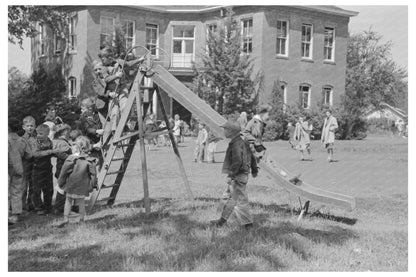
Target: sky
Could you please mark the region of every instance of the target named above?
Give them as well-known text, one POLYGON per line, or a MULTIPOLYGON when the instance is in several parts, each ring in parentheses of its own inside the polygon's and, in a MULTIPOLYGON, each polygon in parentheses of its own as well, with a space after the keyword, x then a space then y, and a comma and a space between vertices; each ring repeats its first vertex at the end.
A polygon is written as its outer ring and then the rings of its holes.
MULTIPOLYGON (((357 5, 353 6, 339 5, 338 6, 344 9, 351 10, 359 12, 359 15, 350 19, 349 29, 351 33, 357 33, 371 29, 383 36, 383 42, 391 41, 393 44, 391 51, 393 60, 401 66, 406 67, 408 66, 408 9, 406 5, 397 6, 385 5, 361 6, 357 5)), ((24 51, 18 45, 8 44, 8 67, 15 66, 25 74, 30 75, 30 42, 27 38, 23 45, 24 51)))

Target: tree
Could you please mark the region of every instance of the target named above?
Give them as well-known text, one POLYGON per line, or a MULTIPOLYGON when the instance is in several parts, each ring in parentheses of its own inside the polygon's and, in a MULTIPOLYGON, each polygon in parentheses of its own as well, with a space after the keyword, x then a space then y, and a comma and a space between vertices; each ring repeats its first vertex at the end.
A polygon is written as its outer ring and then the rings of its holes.
MULTIPOLYGON (((8 103, 9 107, 8 113, 9 119, 13 119, 14 121, 21 122, 24 117, 29 115, 33 116, 38 124, 44 121, 44 115, 48 107, 54 106, 59 116, 68 124, 73 125, 73 121, 77 119, 76 112, 78 108, 76 101, 72 101, 65 96, 64 92, 66 91, 65 80, 60 70, 53 70, 49 75, 41 65, 31 76, 30 78, 24 82, 20 90, 9 91, 8 103)), ((13 76, 17 76, 15 71, 12 71, 12 76, 9 75, 9 79, 13 80, 13 76)), ((18 83, 14 79, 13 83, 18 83)))
POLYGON ((17 95, 22 92, 25 88, 29 79, 28 78, 25 74, 15 67, 11 67, 8 71, 8 91, 9 97, 17 95))
POLYGON ((407 95, 407 70, 399 67, 391 58, 391 42, 381 43, 381 36, 371 30, 351 36, 348 44, 347 57, 346 92, 342 99, 340 113, 340 118, 344 125, 344 132, 340 137, 348 139, 360 136, 366 131, 365 121, 362 117, 365 112, 371 109, 378 109, 382 101, 396 107, 399 104, 404 95, 407 95))
POLYGON ((61 32, 60 27, 66 25, 67 12, 55 6, 14 6, 10 5, 8 8, 8 41, 15 44, 17 39, 18 45, 22 46, 24 36, 32 38, 38 35, 37 22, 48 25, 56 35, 61 36, 61 32))
POLYGON ((236 20, 234 19, 232 10, 229 7, 223 26, 218 26, 216 31, 210 31, 207 40, 207 52, 202 58, 202 66, 198 67, 194 66, 196 76, 193 83, 193 89, 200 97, 208 102, 215 110, 221 114, 230 114, 236 111, 242 111, 251 112, 257 103, 258 94, 262 87, 262 73, 253 74, 253 66, 252 59, 247 55, 242 55, 240 34, 239 27, 236 20))
POLYGON ((400 95, 404 92, 404 88, 407 87, 407 72, 405 69, 398 67, 391 57, 391 41, 383 44, 380 41, 382 37, 373 31, 369 30, 359 34, 351 36, 348 46, 345 102, 346 108, 353 111, 362 112, 371 108, 379 108, 381 102, 385 102, 396 107, 400 95))

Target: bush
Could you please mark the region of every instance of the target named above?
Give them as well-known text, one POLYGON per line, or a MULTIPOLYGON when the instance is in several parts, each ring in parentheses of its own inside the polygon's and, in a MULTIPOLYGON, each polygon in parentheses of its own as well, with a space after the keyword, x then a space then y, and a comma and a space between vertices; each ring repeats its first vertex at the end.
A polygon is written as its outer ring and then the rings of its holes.
POLYGON ((266 141, 274 141, 283 138, 285 134, 285 129, 284 125, 280 122, 271 121, 267 123, 263 137, 263 140, 266 141))

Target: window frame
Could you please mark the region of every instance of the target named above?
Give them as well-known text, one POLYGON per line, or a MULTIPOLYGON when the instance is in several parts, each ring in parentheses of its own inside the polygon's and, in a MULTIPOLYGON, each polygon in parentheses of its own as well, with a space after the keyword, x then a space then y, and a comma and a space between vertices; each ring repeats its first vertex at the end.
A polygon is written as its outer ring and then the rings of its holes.
POLYGON ((156 43, 155 48, 156 52, 155 55, 152 54, 153 57, 157 59, 159 58, 159 24, 151 23, 145 23, 145 45, 147 49, 147 43, 148 45, 147 38, 147 30, 149 26, 149 30, 150 29, 155 29, 155 28, 151 27, 150 26, 151 25, 156 26, 156 39, 156 43))
MULTIPOLYGON (((195 41, 196 25, 183 24, 180 24, 176 25, 172 25, 172 35, 171 40, 172 44, 171 53, 172 53, 171 57, 172 61, 172 66, 174 63, 173 59, 175 54, 180 54, 178 53, 174 53, 174 41, 177 40, 181 40, 181 48, 182 50, 181 55, 187 54, 186 53, 186 45, 185 41, 189 41, 192 40, 193 42, 193 46, 192 61, 193 63, 195 60, 195 41), (181 37, 175 37, 174 34, 174 28, 177 27, 182 27, 184 26, 193 27, 193 36, 192 38, 183 36, 181 37)), ((192 62, 191 64, 190 66, 184 66, 184 68, 191 68, 192 66, 192 62)))
MULTIPOLYGON (((252 17, 246 17, 248 18, 243 18, 240 20, 241 28, 241 53, 244 55, 249 55, 253 53, 253 32, 254 22, 252 17), (245 36, 244 35, 244 23, 246 22, 250 22, 251 20, 251 33, 247 32, 245 36), (247 51, 244 51, 244 46, 247 42, 247 47, 246 46, 247 51), (251 45, 251 51, 248 51, 249 47, 248 46, 251 45)), ((250 27, 247 28, 250 30, 250 27)))
POLYGON ((104 46, 102 43, 101 38, 102 34, 110 36, 114 39, 115 35, 115 18, 110 16, 105 16, 101 15, 100 18, 100 48, 104 46), (103 25, 102 27, 103 20, 101 20, 105 18, 106 19, 111 19, 112 21, 112 34, 103 33, 103 25))
POLYGON ((335 37, 336 39, 335 32, 335 27, 324 27, 324 61, 329 62, 335 62, 335 44, 336 42, 335 37), (332 46, 327 46, 326 44, 327 30, 330 29, 332 30, 332 46), (330 49, 331 51, 331 59, 327 59, 326 53, 326 49, 330 49))
POLYGON ((39 47, 38 49, 39 53, 39 57, 45 57, 46 55, 46 26, 45 26, 41 23, 38 24, 39 32, 39 38, 38 36, 39 43, 39 47))
POLYGON ((68 97, 71 98, 75 98, 77 95, 76 91, 77 87, 77 81, 76 77, 72 76, 71 76, 69 77, 68 78, 68 97))
POLYGON ((279 37, 277 33, 276 36, 276 56, 281 57, 288 57, 289 55, 289 21, 287 20, 277 20, 276 26, 277 24, 277 31, 279 28, 279 23, 281 23, 285 22, 286 24, 286 37, 279 37), (285 41, 285 54, 278 53, 278 50, 279 40, 281 40, 284 39, 285 41))
POLYGON ((301 84, 299 88, 299 94, 301 94, 300 99, 301 100, 300 104, 303 109, 310 109, 311 105, 311 85, 304 83, 305 84, 301 84), (307 103, 307 107, 305 107, 304 99, 304 95, 306 91, 302 89, 305 87, 309 88, 308 89, 307 93, 308 93, 307 103))
POLYGON ((218 24, 214 22, 215 23, 207 23, 206 26, 206 36, 205 41, 206 53, 208 56, 210 55, 207 41, 208 41, 210 33, 216 33, 218 30, 218 24), (214 27, 215 25, 214 31, 211 30, 211 27, 214 27))
POLYGON ((333 106, 333 87, 329 85, 327 85, 322 88, 323 100, 323 102, 322 100, 323 105, 327 105, 331 107, 333 106), (329 92, 329 103, 326 103, 327 96, 326 92, 329 92))
MULTIPOLYGON (((133 25, 133 30, 132 37, 128 36, 129 35, 125 33, 123 39, 124 39, 125 49, 128 50, 129 48, 127 43, 127 39, 129 38, 132 39, 132 48, 135 44, 136 38, 136 31, 135 20, 129 20, 125 19, 127 20, 120 20, 120 23, 123 29, 123 24, 126 23, 132 23, 133 25)), ((128 30, 128 25, 127 27, 127 32, 128 30)))
POLYGON ((73 15, 68 18, 68 52, 71 54, 75 54, 77 51, 77 36, 75 31, 76 27, 76 19, 77 15, 73 15))
POLYGON ((280 84, 280 89, 282 89, 283 93, 283 108, 282 106, 283 113, 286 113, 287 109, 287 83, 283 81, 281 81, 280 84))
POLYGON ((55 55, 59 55, 63 52, 61 50, 62 48, 62 39, 55 34, 54 35, 54 39, 53 37, 54 43, 54 53, 55 55))
POLYGON ((302 59, 311 60, 313 59, 313 24, 306 23, 302 23, 301 30, 301 57, 302 59), (305 27, 310 27, 310 41, 304 41, 303 38, 303 28, 305 27), (310 46, 309 47, 309 56, 304 56, 305 48, 306 45, 310 46))

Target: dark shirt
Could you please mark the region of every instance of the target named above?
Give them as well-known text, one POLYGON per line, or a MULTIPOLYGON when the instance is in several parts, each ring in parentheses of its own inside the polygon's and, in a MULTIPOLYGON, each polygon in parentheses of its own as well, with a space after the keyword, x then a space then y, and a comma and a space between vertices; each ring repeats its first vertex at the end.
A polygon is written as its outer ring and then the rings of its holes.
POLYGON ((97 113, 86 112, 81 115, 80 120, 80 129, 84 135, 88 137, 92 143, 96 143, 100 141, 100 136, 95 132, 99 129, 101 129, 101 122, 97 113))
POLYGON ((256 160, 251 151, 248 142, 243 139, 240 134, 231 140, 227 148, 222 170, 223 173, 228 174, 229 177, 234 177, 239 174, 249 174, 251 169, 252 174, 257 174, 258 170, 256 160))

